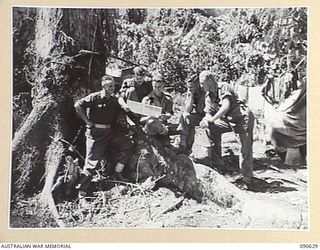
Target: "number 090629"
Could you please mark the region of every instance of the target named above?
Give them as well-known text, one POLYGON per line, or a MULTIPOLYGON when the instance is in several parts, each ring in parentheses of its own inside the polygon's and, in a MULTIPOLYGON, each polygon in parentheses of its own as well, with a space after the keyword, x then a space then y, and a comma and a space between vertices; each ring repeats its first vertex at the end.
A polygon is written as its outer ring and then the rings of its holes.
POLYGON ((300 248, 305 249, 314 249, 318 248, 318 244, 300 244, 300 248))

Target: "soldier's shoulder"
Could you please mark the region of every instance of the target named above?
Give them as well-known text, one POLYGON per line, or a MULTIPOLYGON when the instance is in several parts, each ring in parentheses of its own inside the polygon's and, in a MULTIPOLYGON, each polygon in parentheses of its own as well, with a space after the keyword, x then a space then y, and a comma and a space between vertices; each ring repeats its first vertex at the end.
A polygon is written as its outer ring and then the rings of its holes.
POLYGON ((88 95, 96 96, 100 96, 100 91, 96 91, 98 92, 93 92, 88 95))
POLYGON ((128 78, 124 80, 122 84, 122 88, 126 88, 133 87, 135 82, 134 78, 128 78))
POLYGON ((83 105, 87 105, 89 103, 93 102, 98 98, 99 94, 99 92, 95 92, 91 93, 82 98, 78 99, 76 102, 76 104, 81 106, 83 105))
POLYGON ((100 96, 100 92, 99 91, 97 92, 93 92, 84 97, 84 98, 93 100, 94 99, 98 98, 100 96))

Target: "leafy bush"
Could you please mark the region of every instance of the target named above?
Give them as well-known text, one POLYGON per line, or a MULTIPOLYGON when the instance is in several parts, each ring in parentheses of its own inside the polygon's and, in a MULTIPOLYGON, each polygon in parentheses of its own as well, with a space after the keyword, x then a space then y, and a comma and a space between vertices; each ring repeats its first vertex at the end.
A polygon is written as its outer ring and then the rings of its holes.
MULTIPOLYGON (((254 75, 254 84, 262 84, 269 68, 273 66, 277 67, 279 76, 284 72, 297 70, 305 71, 306 66, 307 38, 307 19, 306 8, 288 8, 276 9, 226 9, 215 12, 213 16, 209 11, 193 9, 148 9, 143 22, 128 22, 128 18, 120 18, 117 23, 119 38, 118 42, 119 50, 118 56, 125 59, 148 67, 150 71, 159 71, 163 74, 167 86, 171 86, 178 90, 184 90, 186 78, 190 75, 205 70, 210 70, 217 75, 217 80, 237 81, 249 73, 254 75)), ((128 66, 125 62, 120 67, 128 66)))

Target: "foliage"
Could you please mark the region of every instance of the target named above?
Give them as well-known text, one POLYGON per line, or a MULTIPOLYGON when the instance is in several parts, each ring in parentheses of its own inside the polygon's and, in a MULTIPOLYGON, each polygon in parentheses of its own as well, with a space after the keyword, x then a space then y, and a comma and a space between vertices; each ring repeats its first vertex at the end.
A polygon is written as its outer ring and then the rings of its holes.
POLYGON ((285 8, 281 9, 226 9, 211 15, 195 9, 152 9, 148 11, 144 23, 130 23, 124 19, 119 19, 117 23, 119 38, 119 57, 148 67, 150 71, 160 71, 164 76, 167 86, 172 86, 180 90, 189 75, 205 70, 210 70, 216 74, 217 80, 238 81, 251 85, 262 84, 270 67, 278 68, 277 76, 287 71, 294 71, 297 67, 301 71, 305 71, 306 63, 300 63, 306 58, 307 46, 307 19, 306 8, 285 8), (247 79, 251 73, 252 79, 247 79))
MULTIPOLYGON (((211 9, 184 9, 180 8, 174 9, 164 8, 166 9, 124 9, 112 10, 117 22, 112 28, 117 37, 109 38, 106 43, 110 44, 115 54, 119 57, 137 64, 144 65, 151 71, 159 71, 163 74, 167 86, 171 86, 178 90, 184 90, 186 78, 190 75, 205 70, 210 70, 217 75, 217 80, 237 81, 241 84, 248 85, 262 84, 271 66, 276 69, 275 75, 279 76, 285 72, 297 70, 305 75, 307 47, 307 8, 292 8, 246 9, 242 8, 217 10, 211 9)), ((30 33, 24 24, 32 21, 33 14, 32 9, 28 12, 23 11, 21 19, 15 19, 14 42, 30 33)), ((32 84, 34 73, 24 62, 24 69, 17 64, 14 68, 15 75, 20 76, 13 79, 18 83, 26 81, 32 84)), ((24 53, 23 60, 34 64, 32 43, 24 53)), ((121 68, 133 65, 117 60, 116 65, 121 68)), ((27 27, 33 27, 31 22, 27 27)), ((107 62, 111 62, 110 57, 107 62)))

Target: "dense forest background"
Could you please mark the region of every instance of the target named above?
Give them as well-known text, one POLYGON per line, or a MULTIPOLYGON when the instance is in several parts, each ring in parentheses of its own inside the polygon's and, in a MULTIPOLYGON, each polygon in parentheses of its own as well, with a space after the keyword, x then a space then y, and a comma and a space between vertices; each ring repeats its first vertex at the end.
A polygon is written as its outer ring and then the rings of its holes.
MULTIPOLYGON (((203 70, 211 70, 219 81, 225 81, 244 86, 258 86, 263 84, 271 69, 277 80, 281 81, 287 72, 292 73, 295 79, 306 77, 307 59, 307 8, 270 8, 188 9, 137 9, 54 9, 13 7, 13 84, 12 177, 11 198, 13 207, 17 201, 41 192, 49 205, 54 206, 54 201, 49 194, 58 172, 64 169, 66 156, 70 150, 69 142, 84 156, 83 124, 76 115, 73 106, 74 101, 99 88, 99 78, 105 73, 106 67, 111 70, 124 72, 136 65, 143 65, 149 72, 160 71, 164 76, 167 90, 178 96, 183 94, 186 89, 185 84, 187 77, 203 70)), ((120 85, 122 78, 121 74, 117 80, 120 85)))

